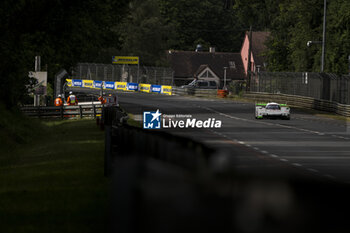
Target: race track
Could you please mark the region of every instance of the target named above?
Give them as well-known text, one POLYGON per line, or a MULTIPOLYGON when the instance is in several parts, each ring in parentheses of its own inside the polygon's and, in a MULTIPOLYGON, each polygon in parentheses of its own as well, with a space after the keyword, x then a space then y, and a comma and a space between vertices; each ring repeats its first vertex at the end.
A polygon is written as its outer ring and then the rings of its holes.
POLYGON ((191 128, 187 129, 160 129, 171 133, 195 139, 222 151, 220 159, 224 161, 224 166, 229 167, 242 174, 249 174, 270 176, 302 177, 302 178, 350 183, 350 125, 344 121, 325 118, 316 116, 291 109, 291 120, 255 120, 254 115, 254 103, 236 102, 229 100, 197 98, 178 96, 167 96, 155 94, 133 93, 119 93, 119 102, 121 107, 129 113, 133 114, 136 120, 142 120, 143 111, 154 111, 158 109, 163 115, 182 114, 192 115, 193 118, 202 119, 214 118, 222 121, 222 128, 202 129, 191 128))

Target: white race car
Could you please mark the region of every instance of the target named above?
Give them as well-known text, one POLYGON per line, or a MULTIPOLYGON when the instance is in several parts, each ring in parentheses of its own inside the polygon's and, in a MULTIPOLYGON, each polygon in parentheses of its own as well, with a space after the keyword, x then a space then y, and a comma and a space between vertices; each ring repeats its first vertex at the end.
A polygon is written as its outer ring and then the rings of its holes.
POLYGON ((280 104, 272 102, 268 103, 260 103, 256 104, 255 111, 255 117, 256 119, 271 118, 280 118, 289 120, 290 118, 290 108, 285 104, 280 104))

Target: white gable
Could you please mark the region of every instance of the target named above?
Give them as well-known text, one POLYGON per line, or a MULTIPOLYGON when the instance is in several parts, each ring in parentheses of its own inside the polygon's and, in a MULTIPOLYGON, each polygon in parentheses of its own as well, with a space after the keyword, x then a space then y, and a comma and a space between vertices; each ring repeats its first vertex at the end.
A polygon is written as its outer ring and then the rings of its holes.
POLYGON ((204 70, 199 73, 198 78, 198 79, 212 81, 214 81, 218 84, 216 85, 220 85, 220 78, 208 67, 207 66, 204 70))
POLYGON ((201 79, 219 79, 217 75, 208 67, 206 67, 203 71, 199 73, 198 78, 201 79))

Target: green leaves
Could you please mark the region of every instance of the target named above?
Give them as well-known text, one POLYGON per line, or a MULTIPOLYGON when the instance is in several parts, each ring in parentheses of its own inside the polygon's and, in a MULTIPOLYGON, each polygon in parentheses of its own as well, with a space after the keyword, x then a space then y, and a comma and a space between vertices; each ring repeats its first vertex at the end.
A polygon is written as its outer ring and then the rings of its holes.
MULTIPOLYGON (((272 71, 310 71, 319 72, 321 60, 321 44, 313 44, 309 47, 306 46, 307 41, 322 41, 323 7, 323 0, 285 0, 280 1, 278 14, 271 23, 272 39, 268 44, 269 52, 268 50, 269 68, 272 71)), ((350 3, 345 0, 332 0, 327 3, 326 45, 325 62, 325 72, 341 74, 348 73, 348 63, 347 58, 350 53, 350 3)))
POLYGON ((78 62, 94 62, 99 51, 111 47, 120 47, 119 36, 117 31, 112 27, 124 17, 125 7, 129 0, 78 0, 74 1, 66 0, 53 0, 49 1, 41 0, 2 0, 0 4, 0 28, 2 32, 0 35, 0 56, 4 59, 0 64, 0 99, 5 102, 7 107, 11 107, 20 103, 26 93, 25 87, 28 80, 27 75, 29 71, 34 69, 34 56, 40 55, 42 59, 42 65, 43 69, 47 66, 49 74, 48 81, 52 83, 54 75, 59 69, 64 68, 69 71, 78 62))

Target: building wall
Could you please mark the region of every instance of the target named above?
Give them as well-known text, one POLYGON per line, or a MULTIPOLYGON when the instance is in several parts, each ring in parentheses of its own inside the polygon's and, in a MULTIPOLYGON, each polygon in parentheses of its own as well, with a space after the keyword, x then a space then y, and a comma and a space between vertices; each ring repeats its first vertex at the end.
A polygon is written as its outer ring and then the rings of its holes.
MULTIPOLYGON (((243 64, 245 75, 247 75, 248 64, 248 60, 249 42, 248 36, 246 33, 244 40, 241 51, 241 56, 243 64)), ((251 70, 253 71, 256 69, 254 68, 255 64, 253 55, 251 52, 251 64, 252 62, 251 70)))

